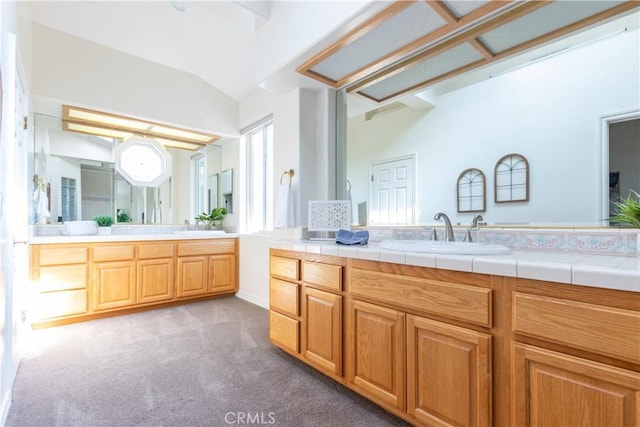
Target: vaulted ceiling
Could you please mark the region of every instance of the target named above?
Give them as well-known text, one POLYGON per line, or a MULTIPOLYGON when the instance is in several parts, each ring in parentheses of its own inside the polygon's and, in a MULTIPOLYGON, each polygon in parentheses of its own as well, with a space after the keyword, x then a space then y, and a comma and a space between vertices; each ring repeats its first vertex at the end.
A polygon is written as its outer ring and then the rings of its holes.
POLYGON ((188 72, 199 77, 236 100, 240 99, 257 86, 254 75, 255 45, 256 29, 268 18, 270 2, 200 1, 175 1, 38 1, 29 3, 33 22, 173 68, 188 72))

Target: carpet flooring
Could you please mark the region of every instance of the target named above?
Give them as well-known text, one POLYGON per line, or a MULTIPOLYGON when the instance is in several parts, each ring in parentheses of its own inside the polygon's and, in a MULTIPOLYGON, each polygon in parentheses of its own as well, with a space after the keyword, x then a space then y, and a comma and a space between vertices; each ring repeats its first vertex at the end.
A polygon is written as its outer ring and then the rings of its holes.
POLYGON ((6 423, 6 427, 97 426, 218 426, 236 425, 311 426, 360 426, 364 427, 403 426, 407 424, 370 402, 271 345, 268 339, 268 311, 235 297, 229 297, 122 316, 33 331, 31 347, 21 360, 13 390, 13 400, 6 423))

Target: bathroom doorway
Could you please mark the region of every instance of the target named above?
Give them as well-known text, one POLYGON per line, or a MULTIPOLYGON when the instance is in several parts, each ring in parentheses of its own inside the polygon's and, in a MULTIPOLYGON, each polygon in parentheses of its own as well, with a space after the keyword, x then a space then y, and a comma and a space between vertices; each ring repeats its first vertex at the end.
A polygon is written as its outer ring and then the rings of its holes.
POLYGON ((409 156, 385 160, 371 163, 370 197, 369 210, 369 225, 403 225, 414 224, 414 184, 415 154, 409 156))
POLYGON ((631 191, 640 192, 640 111, 605 117, 602 121, 602 202, 601 206, 604 223, 608 223, 608 218, 615 213, 615 202, 619 202, 629 196, 631 191))

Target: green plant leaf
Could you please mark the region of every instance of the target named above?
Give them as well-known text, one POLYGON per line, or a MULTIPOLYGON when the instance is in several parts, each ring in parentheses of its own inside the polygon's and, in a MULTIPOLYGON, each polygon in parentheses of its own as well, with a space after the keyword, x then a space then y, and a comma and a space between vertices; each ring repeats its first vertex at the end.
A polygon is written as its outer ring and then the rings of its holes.
POLYGON ((636 191, 631 190, 627 198, 620 202, 612 202, 617 209, 617 213, 610 218, 613 222, 631 226, 635 228, 640 228, 640 196, 636 191))
POLYGON ((100 227, 109 227, 114 224, 113 223, 114 221, 113 217, 104 215, 102 216, 95 216, 93 219, 97 224, 100 227))

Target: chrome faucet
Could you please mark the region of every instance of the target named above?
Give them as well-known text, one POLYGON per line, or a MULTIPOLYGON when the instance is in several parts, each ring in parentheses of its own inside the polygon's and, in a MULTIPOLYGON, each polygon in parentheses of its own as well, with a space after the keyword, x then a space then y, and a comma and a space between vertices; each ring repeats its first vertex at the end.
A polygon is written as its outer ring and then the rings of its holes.
POLYGON ((482 215, 478 214, 472 219, 472 223, 471 225, 474 230, 478 229, 478 223, 480 220, 480 222, 484 221, 484 219, 482 215))
POLYGON ((438 220, 443 219, 445 223, 445 241, 455 241, 455 238, 451 222, 449 218, 446 214, 442 212, 437 212, 434 217, 434 220, 438 220))
POLYGON ((485 220, 481 214, 475 216, 472 220, 471 227, 467 228, 464 239, 464 242, 472 242, 472 240, 471 231, 475 231, 479 230, 478 222, 480 221, 481 222, 485 220))

